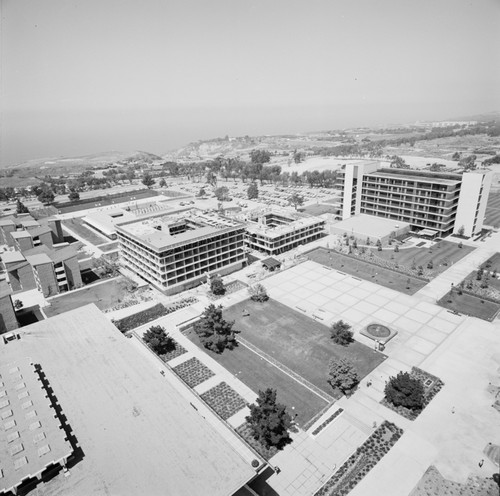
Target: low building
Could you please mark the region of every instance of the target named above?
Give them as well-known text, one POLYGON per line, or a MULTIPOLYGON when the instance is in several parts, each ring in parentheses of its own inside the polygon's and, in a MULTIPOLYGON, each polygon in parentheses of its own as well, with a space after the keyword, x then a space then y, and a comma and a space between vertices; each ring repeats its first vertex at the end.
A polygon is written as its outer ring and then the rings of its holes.
POLYGON ((54 244, 63 243, 64 239, 60 220, 52 218, 44 218, 37 220, 33 219, 29 214, 19 214, 0 218, 0 244, 5 244, 21 251, 35 247, 42 244, 52 248, 54 244))
POLYGON ((242 268, 245 261, 244 242, 245 227, 242 223, 218 216, 205 214, 198 210, 193 209, 176 215, 160 215, 141 220, 134 220, 122 223, 116 226, 120 248, 121 262, 129 269, 133 271, 143 279, 169 294, 173 294, 195 286, 204 281, 210 273, 226 274, 242 268))
POLYGON ((69 440, 74 450, 67 461, 70 466, 68 477, 60 473, 44 483, 40 489, 45 496, 58 495, 85 496, 92 494, 125 495, 232 496, 242 488, 258 474, 252 463, 256 456, 235 433, 214 416, 173 373, 160 374, 161 363, 145 350, 138 350, 136 343, 122 335, 96 306, 91 304, 27 326, 18 331, 20 339, 0 343, 0 363, 10 365, 0 371, 2 378, 7 375, 13 396, 11 417, 4 417, 3 423, 16 420, 6 433, 19 432, 19 437, 9 442, 5 435, 0 436, 3 452, 1 467, 4 477, 0 479, 0 491, 9 489, 28 473, 35 476, 49 459, 62 464, 69 451, 66 444, 59 445, 65 432, 71 432, 69 440), (25 357, 38 364, 65 418, 64 430, 53 432, 50 422, 54 423, 55 411, 43 409, 46 392, 42 383, 30 384, 27 379, 31 373, 20 367, 25 357), (17 397, 29 390, 30 397, 17 397))
POLYGON ((343 190, 342 216, 343 220, 362 213, 409 223, 413 231, 417 232, 425 229, 427 233, 432 232, 440 236, 462 232, 466 236, 472 236, 481 232, 483 225, 492 177, 492 173, 486 170, 457 173, 446 173, 404 169, 380 168, 377 162, 348 164, 339 174, 339 184, 343 190))
POLYGON ((12 291, 8 284, 4 281, 0 281, 0 335, 7 332, 19 328, 11 296, 12 291))
POLYGON ((272 255, 277 255, 315 240, 325 235, 325 220, 320 217, 311 216, 300 212, 296 212, 275 208, 268 208, 264 209, 259 209, 249 212, 246 216, 246 231, 245 242, 248 249, 260 251, 272 255))
POLYGON ((373 244, 379 241, 384 245, 392 238, 400 237, 410 232, 411 224, 381 217, 376 217, 365 214, 360 214, 339 222, 332 225, 330 229, 331 234, 335 234, 353 236, 364 244, 368 237, 373 244))

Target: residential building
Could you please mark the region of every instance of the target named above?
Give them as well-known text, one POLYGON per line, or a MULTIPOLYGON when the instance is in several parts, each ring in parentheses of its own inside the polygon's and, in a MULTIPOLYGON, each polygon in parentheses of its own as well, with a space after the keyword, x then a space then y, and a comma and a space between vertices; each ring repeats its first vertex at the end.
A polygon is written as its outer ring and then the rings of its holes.
POLYGON ((245 242, 248 249, 261 251, 270 255, 277 255, 317 239, 325 235, 325 220, 320 217, 311 216, 303 213, 272 207, 252 211, 245 216, 246 226, 245 242))
POLYGON ((0 334, 2 334, 15 329, 19 327, 16 316, 11 296, 12 291, 8 284, 4 281, 0 281, 0 334))
POLYGON ((204 280, 209 273, 225 274, 242 268, 245 261, 244 242, 245 227, 242 223, 221 217, 215 214, 210 215, 194 209, 183 213, 172 215, 158 215, 145 219, 128 221, 116 226, 120 249, 121 262, 128 268, 150 283, 169 294, 173 294, 195 286, 204 280))
POLYGON ((59 249, 51 249, 46 246, 42 245, 22 252, 3 252, 2 261, 7 275, 7 279, 13 291, 25 291, 37 288, 44 296, 52 296, 81 286, 82 282, 77 254, 74 248, 69 246, 59 249))
POLYGON ((339 183, 343 190, 342 220, 361 213, 388 218, 398 221, 409 223, 413 231, 417 232, 427 228, 428 232, 443 236, 463 230, 464 235, 469 237, 481 232, 491 183, 491 172, 482 170, 460 173, 446 173, 404 169, 379 168, 377 163, 364 163, 348 164, 341 173, 339 183))
POLYGON ((63 243, 64 239, 60 220, 52 218, 43 218, 36 221, 28 214, 19 214, 0 218, 0 244, 6 244, 15 248, 21 251, 35 247, 42 244, 52 248, 54 244, 63 243))

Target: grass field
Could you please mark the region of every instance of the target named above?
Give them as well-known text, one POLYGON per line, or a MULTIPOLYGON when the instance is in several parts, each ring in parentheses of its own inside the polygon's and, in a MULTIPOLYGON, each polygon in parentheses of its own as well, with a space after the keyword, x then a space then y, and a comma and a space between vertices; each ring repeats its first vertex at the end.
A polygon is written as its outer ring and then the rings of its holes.
POLYGON ((70 230, 90 243, 96 246, 109 242, 109 240, 95 232, 83 224, 82 220, 78 218, 73 218, 71 219, 63 220, 62 223, 63 226, 67 226, 70 230))
POLYGON ((327 213, 335 214, 339 209, 336 206, 332 205, 318 204, 316 205, 312 205, 305 207, 305 212, 308 214, 318 216, 327 213))
POLYGON ((446 295, 441 298, 438 302, 439 305, 450 310, 489 321, 492 321, 500 309, 500 304, 487 301, 488 300, 481 300, 481 298, 466 294, 459 295, 455 291, 451 296, 449 291, 446 295))
POLYGON ((485 221, 484 223, 489 226, 500 227, 500 192, 490 192, 489 198, 486 211, 485 221))
POLYGON ((129 281, 124 276, 95 285, 88 286, 83 289, 69 292, 54 298, 50 301, 51 305, 43 308, 44 313, 49 317, 63 313, 90 303, 95 303, 99 309, 104 310, 118 305, 123 298, 129 281))
POLYGON ((421 265, 425 268, 431 259, 433 263, 433 271, 435 275, 442 273, 452 265, 474 250, 474 247, 464 245, 460 249, 457 243, 444 240, 437 243, 429 251, 429 248, 417 247, 408 248, 400 247, 400 251, 395 253, 393 249, 385 249, 381 251, 376 251, 376 256, 387 260, 391 260, 407 267, 411 267, 413 259, 417 266, 421 265), (448 259, 450 265, 446 266, 442 263, 444 259, 448 259))
POLYGON ((257 394, 259 390, 264 390, 269 387, 277 389, 277 398, 279 402, 285 405, 292 416, 298 414, 296 420, 299 425, 303 425, 311 419, 326 406, 327 402, 301 384, 296 381, 276 367, 268 362, 246 347, 241 345, 232 350, 226 350, 220 355, 205 349, 201 344, 194 330, 189 330, 185 335, 257 394))
POLYGON ((327 266, 359 278, 373 282, 382 286, 387 287, 406 294, 412 295, 425 286, 427 283, 419 279, 403 274, 357 259, 352 258, 323 248, 318 248, 306 254, 307 258, 322 265, 327 266), (408 286, 408 279, 411 281, 408 286))
POLYGON ((345 347, 336 344, 331 340, 329 328, 322 324, 274 300, 263 303, 259 303, 247 300, 236 304, 224 310, 224 319, 229 320, 236 320, 235 329, 241 331, 241 336, 252 344, 294 371, 328 394, 332 394, 332 388, 327 381, 329 360, 344 357, 352 361, 356 368, 361 380, 385 359, 384 355, 356 341, 345 347), (246 317, 242 316, 244 308, 251 314, 246 317))

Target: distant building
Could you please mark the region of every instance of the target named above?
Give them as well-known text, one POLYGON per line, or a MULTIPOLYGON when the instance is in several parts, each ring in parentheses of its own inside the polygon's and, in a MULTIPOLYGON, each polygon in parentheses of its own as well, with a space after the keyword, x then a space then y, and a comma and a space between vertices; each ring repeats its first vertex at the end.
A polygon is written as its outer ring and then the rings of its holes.
POLYGON ((11 331, 19 327, 16 316, 11 297, 12 291, 8 284, 4 281, 0 281, 0 334, 7 333, 5 332, 11 331))
POLYGON ((491 171, 472 171, 461 174, 455 173, 444 173, 404 169, 380 168, 377 162, 366 163, 349 164, 339 173, 339 183, 343 191, 342 210, 342 220, 361 213, 378 216, 409 223, 413 231, 427 230, 441 236, 456 233, 463 228, 465 237, 481 233, 491 184, 491 171))
POLYGON ((260 251, 272 255, 280 254, 297 247, 315 240, 325 235, 325 220, 320 217, 311 216, 300 212, 295 212, 275 207, 258 209, 251 212, 246 215, 247 224, 246 228, 245 243, 248 249, 260 251))
POLYGON ((246 259, 243 245, 245 228, 243 224, 214 214, 208 215, 194 209, 185 213, 174 215, 160 215, 143 220, 133 220, 116 225, 122 263, 145 280, 170 294, 176 293, 195 286, 205 280, 208 273, 229 273, 242 267, 246 259))

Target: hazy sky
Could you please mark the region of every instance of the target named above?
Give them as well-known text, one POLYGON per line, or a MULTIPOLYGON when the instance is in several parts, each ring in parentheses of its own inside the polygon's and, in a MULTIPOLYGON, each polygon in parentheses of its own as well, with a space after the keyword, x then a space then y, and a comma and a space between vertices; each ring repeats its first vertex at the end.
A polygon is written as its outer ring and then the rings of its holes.
POLYGON ((160 154, 190 141, 228 135, 285 133, 394 122, 412 122, 418 119, 442 119, 500 109, 500 0, 491 0, 163 0, 1 0, 1 165, 6 166, 31 158, 82 154, 111 150, 144 150, 160 154))

